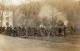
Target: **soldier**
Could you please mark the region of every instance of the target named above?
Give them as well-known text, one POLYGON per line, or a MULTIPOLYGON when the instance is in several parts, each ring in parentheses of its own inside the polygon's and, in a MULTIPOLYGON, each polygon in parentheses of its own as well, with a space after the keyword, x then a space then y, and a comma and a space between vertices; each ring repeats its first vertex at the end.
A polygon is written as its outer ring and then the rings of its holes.
POLYGON ((7 27, 6 30, 6 34, 10 36, 10 27, 7 27))
POLYGON ((0 35, 2 32, 2 27, 0 27, 0 35))
POLYGON ((44 34, 45 28, 41 27, 40 29, 40 33, 43 38, 44 34))
POLYGON ((54 34, 55 36, 59 36, 59 34, 58 27, 56 25, 54 28, 54 34))
POLYGON ((3 32, 5 32, 5 28, 7 27, 3 27, 3 32))
POLYGON ((25 36, 26 34, 26 27, 22 27, 22 36, 25 36))
POLYGON ((5 27, 2 27, 1 33, 4 34, 5 34, 5 27))
POLYGON ((67 29, 65 25, 64 25, 63 29, 64 35, 65 38, 66 36, 66 29, 67 29))
POLYGON ((14 35, 12 36, 16 37, 17 35, 17 27, 14 27, 14 35))
POLYGON ((58 29, 59 35, 57 36, 62 36, 62 30, 63 32, 61 25, 58 29))
POLYGON ((28 27, 27 32, 28 30, 28 34, 26 35, 31 36, 31 27, 28 27))
POLYGON ((10 36, 12 36, 12 26, 10 26, 9 29, 10 36))
POLYGON ((54 31, 54 27, 51 27, 50 32, 51 30, 50 34, 51 36, 55 36, 54 31))

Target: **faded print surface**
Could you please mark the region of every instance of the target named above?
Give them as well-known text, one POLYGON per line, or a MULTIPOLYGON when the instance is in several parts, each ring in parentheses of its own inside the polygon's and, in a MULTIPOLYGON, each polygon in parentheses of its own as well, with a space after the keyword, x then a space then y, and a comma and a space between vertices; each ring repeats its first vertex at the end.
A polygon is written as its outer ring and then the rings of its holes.
POLYGON ((0 0, 0 51, 80 51, 80 0, 0 0))

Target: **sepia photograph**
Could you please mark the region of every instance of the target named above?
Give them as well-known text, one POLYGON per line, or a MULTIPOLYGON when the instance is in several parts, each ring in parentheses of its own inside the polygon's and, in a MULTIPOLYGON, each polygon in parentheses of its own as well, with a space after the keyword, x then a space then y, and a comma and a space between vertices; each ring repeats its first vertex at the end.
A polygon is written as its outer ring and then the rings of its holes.
POLYGON ((80 51, 80 0, 0 0, 0 51, 80 51))

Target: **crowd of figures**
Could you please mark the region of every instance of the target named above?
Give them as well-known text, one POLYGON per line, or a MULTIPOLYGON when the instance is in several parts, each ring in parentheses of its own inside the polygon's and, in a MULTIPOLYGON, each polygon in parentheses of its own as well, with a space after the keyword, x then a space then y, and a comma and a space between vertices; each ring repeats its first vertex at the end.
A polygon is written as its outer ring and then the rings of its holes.
POLYGON ((40 37, 49 36, 58 36, 58 37, 62 36, 66 37, 67 33, 67 28, 64 26, 61 26, 57 27, 53 27, 49 28, 37 27, 0 27, 0 33, 3 34, 15 37, 20 37, 21 36, 25 37, 26 35, 26 37, 31 36, 36 36, 40 37))

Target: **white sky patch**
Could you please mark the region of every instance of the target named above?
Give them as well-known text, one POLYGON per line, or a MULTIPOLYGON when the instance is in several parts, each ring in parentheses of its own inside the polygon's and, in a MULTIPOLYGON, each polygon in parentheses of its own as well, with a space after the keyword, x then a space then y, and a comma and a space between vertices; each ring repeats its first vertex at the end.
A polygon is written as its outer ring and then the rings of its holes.
POLYGON ((18 5, 22 3, 24 1, 22 0, 0 0, 0 4, 1 3, 5 5, 18 5))
POLYGON ((22 3, 24 1, 20 0, 11 0, 11 4, 12 3, 16 5, 18 5, 22 3))
POLYGON ((0 3, 4 4, 3 3, 5 4, 3 5, 19 5, 23 3, 26 3, 27 5, 27 3, 39 1, 39 2, 43 0, 0 0, 0 3))
POLYGON ((80 0, 73 0, 76 1, 80 1, 80 0))

